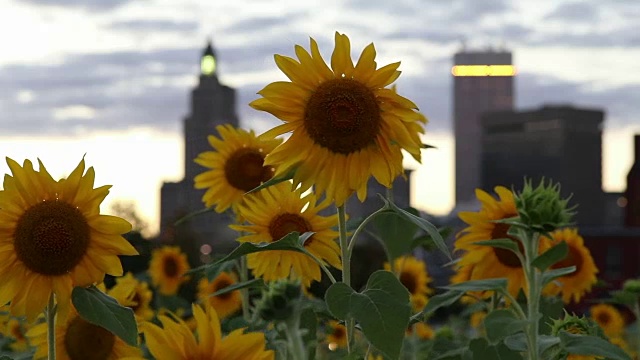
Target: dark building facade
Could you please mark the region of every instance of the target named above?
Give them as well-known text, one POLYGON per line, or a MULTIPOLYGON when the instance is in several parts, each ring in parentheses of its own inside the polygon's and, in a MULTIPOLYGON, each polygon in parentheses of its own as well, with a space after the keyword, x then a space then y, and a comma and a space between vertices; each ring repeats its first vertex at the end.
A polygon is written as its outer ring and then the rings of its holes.
POLYGON ((488 111, 501 110, 512 110, 514 101, 514 80, 515 70, 512 64, 512 53, 504 51, 492 51, 462 51, 454 54, 454 65, 452 69, 453 81, 453 109, 455 144, 455 200, 457 204, 475 201, 475 189, 480 187, 481 133, 482 131, 479 120, 481 114, 488 111))
POLYGON ((634 162, 627 176, 627 188, 625 194, 625 204, 626 208, 625 215, 625 225, 628 227, 635 227, 640 228, 640 134, 636 134, 634 137, 634 162))
POLYGON ((163 183, 161 190, 161 204, 160 227, 161 238, 169 242, 176 241, 168 238, 174 237, 189 236, 195 248, 205 243, 211 244, 215 252, 226 251, 234 245, 232 241, 235 234, 227 226, 230 222, 231 216, 227 214, 219 214, 210 212, 193 217, 180 227, 181 234, 176 234, 175 221, 187 214, 204 209, 204 204, 201 199, 205 191, 194 189, 194 177, 207 169, 193 162, 199 153, 212 150, 207 139, 208 135, 217 135, 216 126, 223 124, 230 124, 238 128, 239 122, 235 109, 235 90, 219 82, 217 67, 217 58, 210 41, 201 56, 201 70, 199 78, 199 84, 191 91, 190 106, 190 113, 183 119, 184 143, 184 179, 174 183, 163 183))
POLYGON ((561 183, 563 196, 573 195, 570 204, 578 204, 576 221, 580 225, 595 226, 602 225, 605 217, 604 208, 604 194, 602 188, 602 127, 604 112, 600 110, 581 109, 568 106, 546 106, 536 110, 522 111, 505 111, 486 113, 482 117, 481 187, 490 192, 496 185, 513 186, 517 189, 522 187, 524 177, 530 177, 536 184, 542 177, 561 183))

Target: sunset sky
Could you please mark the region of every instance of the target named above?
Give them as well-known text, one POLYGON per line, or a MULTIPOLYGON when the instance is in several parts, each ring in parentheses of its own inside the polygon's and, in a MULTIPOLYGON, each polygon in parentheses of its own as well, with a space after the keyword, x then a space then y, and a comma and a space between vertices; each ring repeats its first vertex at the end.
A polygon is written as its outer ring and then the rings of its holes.
POLYGON ((279 123, 275 118, 247 107, 260 88, 273 81, 285 79, 274 64, 273 53, 293 56, 295 43, 308 48, 309 35, 317 40, 325 59, 331 55, 335 30, 350 36, 354 58, 371 41, 376 45, 378 65, 402 60, 398 91, 415 102, 430 120, 424 141, 439 148, 425 151, 423 164, 407 163, 414 171, 413 206, 438 214, 448 213, 453 205, 453 146, 451 112, 452 77, 450 73, 452 57, 464 40, 469 48, 505 48, 511 50, 519 72, 515 80, 517 109, 531 109, 549 103, 606 109, 603 152, 604 188, 608 191, 623 191, 633 155, 633 134, 640 133, 640 6, 636 0, 615 0, 602 7, 601 1, 417 0, 285 1, 111 0, 0 0, 0 149, 0 175, 8 172, 4 156, 19 160, 41 158, 55 177, 68 175, 85 153, 87 163, 96 169, 96 185, 114 184, 103 210, 114 200, 134 201, 155 232, 158 225, 160 184, 181 179, 183 174, 182 119, 188 112, 189 91, 197 82, 199 57, 210 36, 218 55, 220 81, 238 90, 237 110, 243 126, 261 132, 279 123))

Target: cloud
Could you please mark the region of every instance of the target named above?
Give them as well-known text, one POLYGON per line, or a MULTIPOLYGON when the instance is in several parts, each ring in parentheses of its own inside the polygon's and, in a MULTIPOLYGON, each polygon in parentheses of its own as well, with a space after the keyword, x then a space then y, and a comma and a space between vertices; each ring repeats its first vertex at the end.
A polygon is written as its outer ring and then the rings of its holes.
POLYGON ((35 5, 53 7, 77 8, 89 11, 101 11, 110 10, 122 6, 128 2, 132 2, 135 0, 23 0, 24 2, 33 4, 35 5))
POLYGON ((579 1, 577 2, 569 2, 561 4, 545 16, 544 20, 556 20, 566 22, 576 22, 581 23, 598 21, 600 14, 597 4, 583 1, 579 1))
POLYGON ((193 20, 185 21, 180 21, 161 19, 153 19, 149 20, 143 19, 136 19, 134 20, 115 21, 108 25, 110 29, 124 31, 145 32, 149 31, 158 32, 192 32, 198 30, 200 26, 198 22, 193 20))

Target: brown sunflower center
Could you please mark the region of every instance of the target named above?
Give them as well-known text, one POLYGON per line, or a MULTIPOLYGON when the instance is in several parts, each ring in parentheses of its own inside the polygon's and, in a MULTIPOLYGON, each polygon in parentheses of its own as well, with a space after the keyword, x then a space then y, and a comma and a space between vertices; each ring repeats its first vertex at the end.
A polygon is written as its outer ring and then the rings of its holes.
POLYGON ((402 271, 399 278, 400 282, 405 286, 412 295, 416 293, 418 286, 417 280, 415 276, 411 273, 404 271, 402 271))
MULTIPOLYGON (((272 239, 275 241, 280 239, 292 232, 297 232, 301 234, 312 230, 311 226, 307 220, 298 214, 285 213, 277 216, 269 223, 269 233, 272 239)), ((306 245, 312 240, 308 239, 306 245)))
POLYGON ((581 267, 582 269, 584 259, 578 249, 573 246, 569 245, 569 250, 567 255, 564 259, 557 263, 551 267, 555 269, 568 267, 575 266, 576 270, 572 273, 564 276, 570 277, 574 276, 580 273, 581 267))
POLYGON ((233 153, 227 160, 224 167, 225 177, 229 184, 237 189, 247 192, 257 187, 263 182, 267 181, 273 177, 274 173, 274 168, 270 166, 264 166, 264 159, 265 155, 261 150, 252 148, 243 148, 233 153))
POLYGON ((67 203, 60 201, 44 201, 27 209, 18 221, 14 235, 14 245, 17 257, 32 271, 45 275, 62 275, 73 269, 81 260, 85 254, 90 241, 90 228, 85 217, 78 209, 67 203))
POLYGON ((10 331, 11 336, 15 339, 19 341, 25 340, 25 336, 24 335, 21 327, 19 323, 16 322, 11 324, 10 331))
POLYGON ((172 278, 176 277, 180 274, 178 274, 179 266, 175 258, 171 257, 166 257, 163 262, 163 269, 164 273, 167 277, 172 278))
POLYGON ((337 339, 342 339, 346 337, 346 335, 345 328, 341 327, 342 326, 338 326, 334 328, 333 331, 332 335, 337 339))
POLYGON ((138 291, 137 290, 134 292, 134 296, 131 299, 131 303, 132 301, 133 305, 129 307, 134 311, 134 313, 138 311, 138 309, 142 306, 141 301, 141 297, 138 291))
POLYGON ((84 320, 78 316, 71 321, 65 334, 64 339, 64 347, 71 360, 80 360, 93 359, 97 360, 108 359, 112 353, 113 347, 115 343, 115 338, 113 334, 100 326, 94 325, 84 320))
POLYGON ((611 321, 611 317, 609 313, 607 312, 600 312, 597 316, 596 318, 598 323, 604 326, 608 325, 611 321))
MULTIPOLYGON (((230 280, 225 278, 221 278, 214 284, 213 289, 213 293, 214 293, 227 287, 233 284, 230 280)), ((223 294, 217 295, 216 297, 223 300, 230 298, 233 292, 231 291, 232 292, 227 292, 223 294)))
POLYGON ((363 84, 355 80, 342 78, 328 81, 320 84, 307 103, 304 116, 304 126, 313 141, 335 153, 350 154, 366 147, 373 143, 380 131, 382 121, 380 108, 373 92, 363 84))
MULTIPOLYGON (((516 254, 509 250, 500 248, 495 248, 494 246, 493 250, 497 258, 500 263, 507 267, 514 268, 518 268, 522 267, 522 265, 516 254)), ((519 248, 521 252, 524 250, 520 241, 510 235, 508 235, 509 225, 500 223, 493 223, 493 229, 491 233, 491 239, 502 239, 507 238, 515 241, 519 248)))

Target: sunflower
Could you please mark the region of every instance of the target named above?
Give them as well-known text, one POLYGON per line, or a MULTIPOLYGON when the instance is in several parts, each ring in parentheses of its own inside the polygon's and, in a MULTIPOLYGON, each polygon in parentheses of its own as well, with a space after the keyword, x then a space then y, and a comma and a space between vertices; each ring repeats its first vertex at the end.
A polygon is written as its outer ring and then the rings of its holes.
POLYGON ((589 311, 591 319, 593 319, 603 330, 607 337, 620 337, 624 330, 625 324, 623 316, 614 306, 607 304, 598 304, 590 307, 589 311))
POLYGON ((26 332, 28 328, 27 324, 24 323, 15 318, 9 318, 4 325, 4 330, 0 325, 0 334, 12 341, 9 345, 10 349, 15 352, 26 352, 29 348, 29 344, 28 340, 26 336, 26 332))
POLYGON ((238 282, 236 275, 234 273, 226 272, 222 272, 211 282, 205 277, 199 280, 197 297, 203 302, 208 302, 216 311, 220 318, 224 318, 238 311, 242 306, 242 298, 239 290, 236 290, 215 296, 211 295, 218 291, 238 282))
MULTIPOLYGON (((284 182, 259 191, 258 196, 247 198, 239 208, 239 215, 251 224, 247 225, 230 225, 231 228, 248 234, 239 238, 238 242, 263 243, 269 243, 277 240, 294 231, 300 233, 315 232, 304 244, 305 249, 321 260, 337 268, 342 268, 339 255, 340 250, 335 240, 339 234, 333 229, 338 223, 337 214, 326 217, 317 214, 329 205, 329 201, 316 205, 316 196, 311 192, 301 195, 302 189, 291 190, 290 183, 284 182)), ((320 267, 313 259, 305 254, 293 251, 281 250, 275 250, 247 254, 247 265, 256 277, 260 277, 266 281, 270 281, 287 278, 300 279, 304 287, 308 288, 312 280, 319 281, 321 277, 320 267)))
MULTIPOLYGON (((55 332, 56 340, 55 346, 56 350, 56 360, 74 360, 97 359, 113 360, 130 357, 141 357, 142 353, 139 348, 128 345, 121 339, 102 327, 89 323, 80 316, 72 305, 71 310, 65 321, 57 319, 55 332)), ((46 359, 48 351, 47 328, 47 323, 39 323, 30 329, 27 334, 31 343, 36 349, 33 359, 46 359)))
POLYGON ((94 189, 95 172, 92 166, 85 172, 84 158, 65 180, 55 181, 39 160, 39 171, 34 170, 31 161, 25 160, 22 167, 12 159, 6 158, 13 175, 4 175, 4 190, 0 191, 0 305, 11 301, 11 312, 15 315, 26 315, 30 322, 43 310, 53 293, 62 316, 68 312, 72 289, 76 286, 86 286, 103 281, 105 274, 120 276, 124 272, 118 255, 137 255, 135 248, 120 235, 131 231, 131 225, 120 217, 101 215, 99 206, 108 194, 110 186, 104 186, 94 189))
POLYGON ((215 205, 215 211, 220 213, 231 207, 235 208, 239 202, 243 199, 243 195, 273 177, 274 171, 273 166, 263 164, 265 156, 281 143, 279 139, 264 140, 258 139, 253 131, 246 131, 242 129, 236 129, 230 124, 216 126, 220 138, 211 135, 207 138, 214 151, 201 152, 194 161, 203 166, 210 169, 196 176, 194 180, 196 189, 207 189, 202 198, 207 208, 215 205))
POLYGON ((108 292, 109 295, 115 298, 118 302, 124 306, 129 307, 133 310, 136 317, 139 321, 144 320, 151 320, 154 315, 154 311, 151 309, 150 304, 153 297, 153 293, 149 288, 148 283, 137 279, 130 273, 127 273, 124 277, 116 278, 116 285, 111 288, 108 292))
MULTIPOLYGON (((394 259, 394 264, 395 270, 401 283, 406 287, 410 294, 410 299, 414 311, 420 311, 427 304, 427 298, 434 290, 428 287, 428 285, 432 280, 427 271, 426 265, 423 261, 419 260, 412 256, 405 256, 394 259)), ((385 270, 390 270, 390 264, 385 262, 384 266, 385 270)))
POLYGON ((573 301, 577 303, 592 287, 597 281, 596 275, 598 271, 590 252, 584 244, 583 238, 578 234, 577 229, 569 228, 564 228, 553 232, 551 242, 554 245, 562 241, 566 242, 569 248, 568 256, 551 267, 555 269, 572 266, 576 266, 576 271, 572 273, 557 279, 549 285, 549 292, 553 294, 562 294, 563 302, 568 303, 573 301))
POLYGON ((419 135, 424 132, 422 124, 427 119, 417 111, 417 106, 411 101, 397 94, 392 88, 384 88, 393 83, 400 75, 398 62, 376 69, 374 44, 370 44, 365 48, 355 66, 352 61, 350 43, 348 36, 335 32, 336 45, 331 60, 331 69, 325 64, 314 38, 310 39, 310 53, 297 44, 294 48, 299 60, 275 54, 275 63, 292 82, 273 82, 257 93, 263 97, 250 103, 253 108, 268 112, 285 122, 263 134, 261 138, 269 139, 290 132, 291 136, 266 157, 265 164, 277 166, 276 176, 286 173, 295 167, 294 188, 301 184, 304 192, 313 185, 319 194, 325 194, 339 206, 355 191, 362 202, 366 197, 368 179, 372 176, 382 185, 390 187, 394 178, 403 173, 401 149, 408 151, 419 162, 421 143, 419 135))
POLYGON ((347 330, 345 326, 334 320, 329 320, 327 324, 326 331, 326 342, 328 343, 328 347, 333 351, 339 348, 345 348, 347 345, 347 330))
MULTIPOLYGON (((470 226, 459 233, 454 246, 456 250, 463 250, 464 253, 457 264, 457 274, 451 279, 454 283, 464 281, 497 278, 508 278, 508 292, 515 297, 520 290, 526 287, 525 275, 521 263, 516 255, 509 250, 474 244, 478 241, 500 239, 511 239, 516 242, 522 251, 521 242, 507 233, 510 227, 509 225, 495 222, 493 221, 514 217, 518 214, 515 206, 513 193, 505 187, 498 186, 494 189, 500 198, 496 199, 481 189, 476 189, 476 195, 482 206, 478 212, 460 212, 459 217, 470 226)), ((549 246, 548 241, 540 241, 539 251, 545 251, 549 246)))
POLYGON ((470 326, 475 329, 479 329, 481 325, 483 325, 484 320, 487 315, 487 311, 477 311, 472 314, 471 313, 470 322, 470 326))
POLYGON ((152 285, 158 287, 158 291, 164 295, 175 295, 182 283, 188 281, 189 277, 184 275, 190 268, 185 254, 183 254, 178 246, 166 246, 153 250, 151 259, 148 271, 151 277, 152 285))
POLYGON ((144 322, 142 328, 150 352, 157 360, 206 359, 245 360, 253 360, 274 359, 274 351, 265 349, 265 337, 263 333, 259 332, 244 333, 244 329, 238 329, 233 331, 223 339, 219 319, 214 309, 206 303, 204 309, 193 303, 192 308, 197 325, 197 339, 185 322, 175 317, 159 316, 162 328, 150 322, 144 322))
POLYGON ((413 334, 414 330, 416 335, 419 339, 426 340, 430 340, 434 338, 435 332, 431 326, 426 323, 422 322, 418 322, 408 328, 406 333, 409 337, 413 334))

